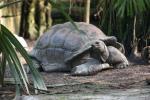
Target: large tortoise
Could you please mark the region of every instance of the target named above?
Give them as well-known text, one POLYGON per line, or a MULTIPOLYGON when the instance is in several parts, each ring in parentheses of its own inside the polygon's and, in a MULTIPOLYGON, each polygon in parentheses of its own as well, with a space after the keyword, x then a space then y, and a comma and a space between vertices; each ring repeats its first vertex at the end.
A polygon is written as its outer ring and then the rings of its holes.
POLYGON ((95 73, 103 69, 111 67, 109 65, 112 60, 110 61, 107 59, 112 59, 112 57, 110 57, 110 54, 112 49, 108 49, 108 46, 113 46, 118 48, 116 52, 116 48, 113 52, 115 51, 118 57, 117 62, 116 60, 113 64, 119 65, 119 66, 123 64, 124 67, 128 65, 128 62, 126 58, 123 54, 124 50, 123 46, 119 43, 117 41, 116 37, 112 36, 107 36, 99 29, 93 25, 82 22, 75 22, 75 23, 79 30, 78 30, 69 22, 63 24, 59 24, 54 26, 42 36, 39 38, 35 46, 31 52, 30 51, 30 56, 35 59, 34 60, 38 61, 44 71, 48 72, 57 71, 72 71, 73 75, 87 75, 95 73))

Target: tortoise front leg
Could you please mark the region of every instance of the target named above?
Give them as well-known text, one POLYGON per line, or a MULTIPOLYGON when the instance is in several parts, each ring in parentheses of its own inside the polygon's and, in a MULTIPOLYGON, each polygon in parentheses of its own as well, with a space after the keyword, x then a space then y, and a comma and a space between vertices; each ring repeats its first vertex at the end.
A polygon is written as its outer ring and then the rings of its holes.
POLYGON ((113 68, 111 66, 110 67, 108 63, 100 64, 99 61, 93 58, 92 58, 87 61, 87 62, 74 67, 71 72, 71 75, 75 76, 79 76, 92 75, 96 74, 101 71, 105 69, 113 68))

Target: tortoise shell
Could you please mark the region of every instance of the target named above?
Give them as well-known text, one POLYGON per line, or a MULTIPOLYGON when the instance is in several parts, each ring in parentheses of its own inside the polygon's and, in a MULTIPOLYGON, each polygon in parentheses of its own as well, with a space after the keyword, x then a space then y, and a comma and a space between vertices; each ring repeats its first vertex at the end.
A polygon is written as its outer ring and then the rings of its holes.
POLYGON ((39 61, 44 64, 49 63, 54 64, 59 63, 60 66, 65 65, 66 62, 71 60, 78 55, 82 53, 90 48, 92 44, 99 40, 101 40, 105 41, 110 40, 117 41, 115 37, 107 36, 98 28, 91 24, 89 24, 82 22, 75 22, 75 23, 79 30, 78 30, 69 22, 67 22, 63 24, 54 25, 56 26, 51 27, 51 29, 43 34, 37 41, 35 46, 31 52, 30 53, 31 56, 36 58, 39 61))

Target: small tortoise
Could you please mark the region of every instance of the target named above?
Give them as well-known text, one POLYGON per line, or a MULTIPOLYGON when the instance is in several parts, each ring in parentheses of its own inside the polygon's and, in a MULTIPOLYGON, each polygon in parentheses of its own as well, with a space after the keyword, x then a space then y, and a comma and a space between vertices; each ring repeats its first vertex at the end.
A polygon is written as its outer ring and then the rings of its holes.
POLYGON ((47 72, 60 71, 71 71, 73 76, 74 75, 88 75, 96 73, 103 69, 110 68, 109 64, 111 64, 112 60, 109 61, 109 59, 115 58, 117 61, 114 60, 113 65, 119 65, 120 67, 124 66, 125 68, 128 64, 127 58, 123 55, 124 51, 124 50, 123 46, 119 43, 117 41, 116 37, 112 36, 106 36, 101 30, 94 26, 93 25, 82 22, 75 22, 75 23, 79 30, 78 30, 69 22, 67 22, 63 24, 59 24, 54 26, 42 36, 37 41, 35 46, 31 52, 30 51, 30 56, 41 65, 42 69, 47 72), (110 49, 109 49, 109 46, 113 46, 116 50, 110 49), (114 52, 116 53, 118 57, 117 58, 113 57, 114 52), (111 53, 112 51, 112 57, 111 55, 110 57, 111 53))

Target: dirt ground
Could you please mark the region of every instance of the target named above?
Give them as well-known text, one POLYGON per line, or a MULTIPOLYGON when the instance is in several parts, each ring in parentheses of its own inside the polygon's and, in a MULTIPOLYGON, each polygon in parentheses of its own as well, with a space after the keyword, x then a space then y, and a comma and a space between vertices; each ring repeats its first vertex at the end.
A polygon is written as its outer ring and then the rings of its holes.
POLYGON ((61 93, 63 93, 65 89, 65 92, 71 92, 75 91, 82 92, 94 92, 96 88, 104 88, 117 89, 121 89, 134 88, 143 87, 147 85, 149 83, 147 82, 150 77, 150 66, 148 65, 135 65, 133 66, 129 66, 128 68, 122 69, 111 69, 100 72, 98 74, 91 76, 84 76, 80 77, 76 76, 70 76, 69 73, 52 73, 48 74, 46 73, 42 73, 42 75, 44 78, 47 85, 50 89, 51 92, 57 91, 61 93), (89 90, 87 87, 86 89, 80 88, 84 85, 88 85, 89 83, 89 90), (95 88, 90 88, 91 85, 96 86, 95 88), (80 86, 81 84, 81 87, 77 87, 80 86), (65 88, 68 87, 70 88, 65 88), (73 88, 74 87, 76 88, 73 88))
MULTIPOLYGON (((138 58, 134 60, 132 59, 131 61, 129 58, 130 64, 131 65, 126 68, 122 69, 110 69, 102 71, 95 75, 89 76, 72 76, 68 73, 49 73, 41 72, 41 73, 48 88, 48 93, 51 94, 60 94, 79 93, 97 93, 103 89, 107 88, 108 89, 120 89, 137 88, 141 88, 147 86, 148 86, 148 82, 150 84, 149 79, 150 81, 150 65, 146 64, 144 64, 142 59, 140 58, 138 58)), ((6 87, 0 88, 0 100, 7 100, 9 99, 4 99, 6 96, 11 95, 13 96, 14 94, 14 90, 11 85, 7 85, 6 87)), ((30 47, 30 49, 32 49, 31 46, 35 43, 33 42, 28 42, 30 47)))

